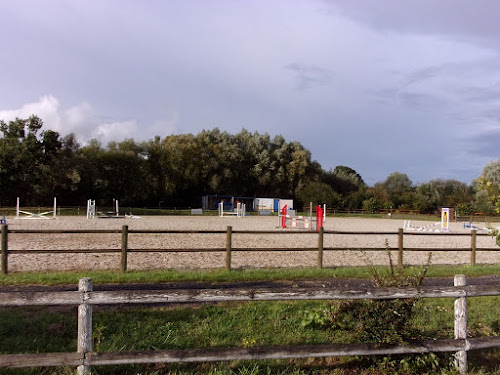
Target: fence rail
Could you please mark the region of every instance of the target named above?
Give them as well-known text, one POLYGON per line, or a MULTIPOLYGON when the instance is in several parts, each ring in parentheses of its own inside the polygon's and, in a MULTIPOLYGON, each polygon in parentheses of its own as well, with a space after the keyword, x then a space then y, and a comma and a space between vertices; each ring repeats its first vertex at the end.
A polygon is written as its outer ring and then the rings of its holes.
POLYGON ((334 289, 314 288, 294 289, 226 290, 220 289, 136 291, 93 291, 92 278, 80 279, 78 291, 54 292, 0 292, 0 306, 67 305, 78 305, 78 342, 77 352, 33 354, 0 354, 0 367, 18 368, 23 367, 58 366, 78 366, 78 374, 90 374, 90 366, 142 363, 206 362, 215 361, 279 359, 317 357, 402 354, 418 354, 432 352, 455 352, 455 365, 461 374, 465 374, 467 366, 467 351, 500 346, 500 336, 490 337, 467 338, 467 297, 490 296, 500 296, 500 287, 488 285, 466 285, 465 275, 455 275, 454 287, 445 287, 334 289), (98 353, 93 351, 92 342, 92 306, 110 304, 134 304, 230 302, 300 300, 378 299, 415 298, 441 298, 444 297, 455 298, 455 340, 438 340, 416 341, 403 345, 343 344, 234 348, 211 348, 147 351, 110 352, 98 353))
POLYGON ((397 261, 399 266, 403 266, 403 256, 405 251, 414 252, 422 251, 429 252, 455 251, 462 252, 470 252, 470 265, 476 265, 476 255, 478 251, 498 251, 498 247, 490 248, 477 248, 477 236, 487 236, 487 233, 477 233, 473 229, 469 234, 463 233, 415 232, 404 232, 402 228, 397 231, 374 232, 325 230, 320 227, 318 232, 290 230, 266 230, 262 231, 252 230, 233 230, 230 225, 225 230, 134 230, 125 225, 121 229, 107 230, 73 230, 69 229, 59 230, 43 230, 9 229, 7 225, 1 225, 1 248, 0 259, 1 273, 8 274, 8 254, 70 254, 121 253, 120 267, 122 272, 127 272, 127 253, 154 252, 162 253, 201 252, 226 252, 225 268, 231 270, 231 252, 248 252, 252 251, 273 252, 294 251, 317 252, 317 268, 323 268, 323 251, 343 251, 347 250, 364 251, 394 251, 398 253, 397 261), (8 234, 121 234, 120 248, 94 249, 73 249, 45 250, 29 249, 8 249, 8 234), (135 248, 129 246, 129 238, 130 234, 218 234, 225 235, 226 247, 200 248, 135 248), (317 245, 309 247, 288 247, 274 248, 236 247, 232 246, 232 237, 239 234, 251 234, 260 235, 269 234, 280 235, 284 234, 317 237, 317 245), (397 236, 398 242, 397 247, 349 247, 345 246, 333 247, 324 246, 324 239, 325 235, 329 236, 334 235, 377 236, 397 236), (454 248, 430 248, 404 247, 404 236, 451 236, 470 237, 470 247, 454 248))

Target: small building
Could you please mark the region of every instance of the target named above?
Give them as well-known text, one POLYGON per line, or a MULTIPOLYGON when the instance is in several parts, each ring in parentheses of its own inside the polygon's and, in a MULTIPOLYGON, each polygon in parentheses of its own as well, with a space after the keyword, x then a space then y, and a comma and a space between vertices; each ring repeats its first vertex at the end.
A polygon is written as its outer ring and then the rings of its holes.
POLYGON ((281 210, 286 204, 289 209, 293 209, 293 200, 291 199, 268 198, 254 198, 254 211, 268 210, 271 212, 281 212, 281 210))
POLYGON ((217 194, 211 195, 202 196, 202 210, 217 210, 219 203, 223 202, 223 207, 224 211, 232 211, 236 206, 238 202, 245 204, 246 208, 246 211, 253 211, 254 203, 254 197, 242 197, 230 195, 224 195, 217 194))

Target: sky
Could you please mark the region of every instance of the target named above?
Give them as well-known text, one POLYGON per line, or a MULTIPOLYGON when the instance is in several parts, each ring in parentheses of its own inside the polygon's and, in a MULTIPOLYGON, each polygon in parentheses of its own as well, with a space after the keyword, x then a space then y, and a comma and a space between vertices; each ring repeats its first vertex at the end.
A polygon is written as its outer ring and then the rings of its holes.
POLYGON ((82 146, 94 137, 104 144, 129 138, 142 141, 174 134, 196 133, 217 127, 234 135, 242 130, 284 136, 287 141, 299 141, 326 170, 342 165, 354 168, 370 186, 384 180, 393 172, 406 173, 416 186, 434 179, 455 179, 469 184, 479 176, 487 163, 500 158, 500 55, 500 2, 496 0, 96 0, 0 0, 0 119, 7 121, 35 114, 44 120, 44 127, 64 135, 75 133, 82 146))

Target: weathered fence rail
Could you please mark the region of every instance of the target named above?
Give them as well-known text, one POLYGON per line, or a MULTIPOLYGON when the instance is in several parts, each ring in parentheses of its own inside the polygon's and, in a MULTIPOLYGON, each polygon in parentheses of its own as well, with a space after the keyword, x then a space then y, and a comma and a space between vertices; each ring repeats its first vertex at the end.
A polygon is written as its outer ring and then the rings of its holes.
POLYGON ((468 233, 409 232, 404 232, 402 228, 397 231, 375 232, 351 231, 341 231, 325 230, 321 228, 316 232, 289 230, 268 230, 264 231, 248 230, 233 230, 230 225, 225 230, 134 230, 125 225, 121 229, 107 230, 47 230, 9 229, 7 225, 1 225, 1 251, 0 255, 1 271, 4 275, 8 273, 8 254, 69 254, 121 253, 120 267, 122 272, 127 272, 127 253, 154 252, 162 253, 201 252, 226 252, 225 268, 231 270, 231 252, 247 252, 251 251, 272 252, 295 251, 317 252, 317 268, 323 268, 323 251, 343 251, 347 250, 364 251, 393 251, 397 252, 398 267, 403 265, 403 255, 405 251, 415 252, 419 251, 432 252, 452 251, 465 252, 470 252, 470 265, 476 265, 476 255, 478 251, 498 251, 498 247, 490 248, 477 248, 477 236, 487 236, 486 232, 478 234, 475 230, 468 233), (8 234, 121 234, 121 243, 117 241, 121 248, 108 249, 60 249, 56 250, 44 249, 9 249, 8 240, 8 234), (129 246, 129 237, 134 234, 218 234, 225 235, 226 247, 200 248, 138 248, 129 246), (232 247, 232 237, 239 234, 247 234, 263 235, 267 234, 280 235, 286 235, 317 236, 317 245, 309 247, 284 247, 280 248, 258 247, 232 247), (385 236, 397 236, 397 247, 348 247, 344 246, 332 247, 324 246, 324 235, 385 236), (437 247, 433 248, 404 247, 404 236, 429 236, 470 237, 470 247, 454 248, 437 247))
POLYGON ((446 287, 335 289, 314 288, 294 289, 229 290, 219 289, 142 291, 138 290, 112 291, 93 291, 92 278, 80 279, 78 291, 54 292, 0 292, 0 306, 67 305, 78 305, 78 327, 77 352, 32 354, 0 354, 0 367, 16 368, 25 367, 68 366, 78 366, 78 374, 90 374, 90 366, 147 363, 195 362, 277 359, 343 356, 403 354, 419 354, 431 352, 455 352, 456 366, 461 374, 465 374, 467 366, 467 351, 500 346, 500 336, 471 338, 467 338, 467 297, 500 296, 500 286, 482 285, 466 285, 465 275, 455 275, 454 287, 446 287), (232 302, 257 301, 367 299, 424 298, 441 298, 443 297, 455 298, 455 340, 437 340, 417 341, 402 345, 342 344, 262 347, 242 348, 208 348, 173 350, 110 352, 97 353, 92 350, 92 306, 110 304, 134 304, 232 302))

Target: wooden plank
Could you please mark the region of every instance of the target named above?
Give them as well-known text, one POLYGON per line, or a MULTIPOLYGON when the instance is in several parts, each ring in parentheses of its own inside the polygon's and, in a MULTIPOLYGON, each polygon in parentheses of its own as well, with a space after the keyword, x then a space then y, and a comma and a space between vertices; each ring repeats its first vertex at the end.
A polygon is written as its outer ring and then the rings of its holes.
MULTIPOLYGON (((122 233, 120 229, 111 230, 109 229, 92 229, 88 230, 64 229, 47 229, 43 230, 31 229, 9 229, 8 232, 15 234, 117 234, 122 233)), ((139 234, 223 234, 227 232, 223 230, 144 230, 146 229, 136 230, 130 229, 128 233, 139 234)), ((279 230, 233 230, 234 234, 314 234, 317 232, 312 232, 308 230, 285 229, 279 230)), ((370 236, 377 235, 381 236, 388 235, 398 236, 398 232, 390 231, 375 232, 371 231, 361 232, 363 231, 345 231, 325 230, 324 234, 349 235, 365 235, 370 236)), ((409 231, 404 235, 423 236, 470 236, 466 233, 442 232, 431 232, 409 231)), ((488 236, 488 233, 477 233, 477 236, 488 236)))
POLYGON ((64 291, 60 292, 48 291, 44 291, 40 292, 0 292, 0 306, 24 306, 47 305, 77 305, 82 303, 82 294, 77 291, 64 291))
POLYGON ((9 229, 9 233, 18 234, 117 234, 121 233, 121 230, 101 230, 97 229, 85 230, 60 229, 56 230, 57 229, 46 229, 42 230, 32 229, 9 229))
MULTIPOLYGON (((36 249, 13 249, 8 251, 9 255, 23 254, 91 254, 98 254, 121 253, 122 249, 60 249, 56 250, 36 249)), ((199 252, 203 253, 218 252, 225 252, 227 248, 173 248, 169 249, 151 248, 133 248, 128 250, 128 253, 134 252, 137 253, 143 252, 156 253, 188 253, 199 252)), ((253 252, 257 251, 262 252, 282 252, 286 251, 301 252, 315 252, 319 249, 314 247, 300 248, 295 248, 290 247, 286 248, 231 248, 231 252, 253 252)), ((359 247, 355 248, 337 247, 323 247, 323 251, 397 251, 397 248, 375 247, 359 247)), ((423 252, 448 252, 452 251, 465 252, 470 252, 471 248, 404 248, 404 251, 423 252)), ((498 251, 498 248, 477 248, 476 252, 487 251, 498 251)))
MULTIPOLYGON (((228 248, 210 248, 188 249, 181 248, 165 249, 144 249, 134 248, 132 249, 128 249, 128 252, 159 252, 163 253, 196 252, 226 252, 228 248)), ((238 252, 253 252, 257 251, 262 252, 273 252, 292 251, 296 252, 303 251, 307 252, 312 251, 318 251, 318 248, 237 248, 231 247, 231 252, 237 251, 238 252)))
POLYGON ((490 348, 499 347, 500 345, 500 336, 494 336, 490 337, 485 337, 471 338, 467 339, 468 350, 477 350, 490 348))
POLYGON ((295 248, 288 247, 284 248, 232 248, 232 251, 244 252, 261 251, 263 252, 268 251, 282 252, 283 251, 304 252, 314 251, 317 252, 319 248, 315 247, 308 248, 304 247, 300 248, 295 248))
POLYGON ((287 346, 240 348, 216 348, 173 350, 147 351, 120 352, 91 353, 85 357, 85 364, 94 365, 111 365, 141 363, 160 363, 225 361, 240 360, 259 360, 280 359, 347 356, 370 355, 407 354, 414 353, 418 354, 432 352, 450 352, 465 348, 465 340, 429 340, 405 345, 350 344, 309 345, 305 346, 287 346))
POLYGON ((323 258, 324 238, 324 228, 322 227, 320 227, 318 233, 318 248, 317 263, 317 267, 318 269, 322 269, 323 267, 323 258))
POLYGON ((402 228, 400 228, 398 232, 398 250, 397 263, 399 268, 402 268, 403 266, 403 250, 404 252, 403 246, 404 232, 402 228))
POLYGON ((130 228, 129 233, 134 234, 223 234, 227 232, 224 230, 148 230, 144 229, 138 230, 131 229, 130 228))
POLYGON ((395 231, 386 231, 388 232, 383 231, 379 232, 369 231, 343 231, 329 230, 325 230, 324 233, 326 234, 347 235, 370 235, 368 236, 378 235, 382 236, 383 235, 390 235, 397 236, 399 232, 395 231))
MULTIPOLYGON (((178 291, 159 290, 149 291, 120 291, 88 292, 88 304, 143 303, 163 303, 174 302, 178 303, 189 302, 252 301, 259 300, 263 301, 282 300, 303 300, 307 299, 318 300, 349 299, 381 299, 404 298, 447 297, 482 296, 500 295, 500 286, 477 285, 458 288, 454 287, 388 288, 340 289, 308 288, 297 289, 245 290, 231 290, 209 289, 178 291)), ((75 291, 67 291, 65 292, 8 292, 0 293, 0 306, 55 305, 74 305, 82 302, 82 293, 75 291)))
POLYGON ((283 228, 279 230, 234 230, 233 233, 240 234, 273 234, 271 235, 280 234, 288 234, 286 235, 295 234, 303 234, 301 235, 308 234, 316 234, 316 232, 312 231, 309 229, 298 228, 294 229, 289 229, 283 228))
MULTIPOLYGON (((79 280, 79 290, 84 296, 83 303, 78 306, 78 329, 77 348, 77 352, 85 356, 85 354, 93 351, 92 342, 92 305, 86 305, 87 293, 93 291, 93 283, 91 278, 84 278, 79 280)), ((78 366, 77 371, 77 375, 91 375, 91 367, 83 363, 78 366)))
MULTIPOLYGON (((471 285, 462 287, 430 287, 408 288, 323 288, 319 287, 290 289, 285 288, 252 290, 218 289, 168 290, 155 290, 95 291, 86 293, 88 304, 147 303, 194 303, 232 301, 267 301, 290 300, 325 300, 348 299, 384 299, 407 298, 424 298, 492 296, 500 296, 500 286, 484 285, 471 285)), ((83 293, 76 291, 66 291, 62 292, 0 292, 0 306, 56 305, 77 305, 83 302, 83 293)))
POLYGON ((453 232, 439 232, 441 231, 436 232, 416 231, 405 231, 405 235, 428 236, 443 236, 458 237, 471 236, 467 233, 453 232))
POLYGON ((381 347, 368 344, 333 344, 327 345, 293 346, 242 348, 217 348, 174 350, 148 351, 87 353, 84 361, 82 353, 73 352, 59 353, 25 354, 6 354, 0 355, 0 367, 15 368, 32 367, 77 366, 83 363, 88 366, 93 365, 109 365, 139 363, 208 362, 206 361, 249 360, 285 358, 327 357, 332 356, 376 355, 436 352, 451 352, 463 349, 466 345, 471 350, 490 348, 500 346, 500 336, 492 337, 473 338, 466 340, 433 340, 416 342, 407 346, 387 345, 381 347))
POLYGON ((1 265, 0 264, 2 274, 7 275, 8 273, 8 227, 6 224, 1 226, 1 257, 0 261, 1 265))
POLYGON ((500 286, 479 285, 478 286, 452 287, 390 288, 339 289, 313 288, 254 290, 230 290, 214 289, 170 291, 166 290, 146 291, 124 291, 90 292, 87 303, 92 304, 146 303, 194 303, 217 302, 266 301, 299 300, 328 300, 351 299, 385 299, 408 298, 427 298, 485 296, 500 295, 500 286))
POLYGON ((128 249, 129 254, 130 253, 134 252, 138 253, 145 252, 172 253, 179 253, 186 252, 184 253, 201 252, 207 253, 214 252, 225 252, 227 248, 183 248, 161 249, 149 249, 145 248, 143 249, 137 248, 128 249))
POLYGON ((476 263, 476 257, 477 243, 476 239, 477 235, 477 231, 473 230, 471 232, 471 265, 475 265, 476 263))
POLYGON ((27 354, 4 354, 0 355, 0 367, 15 368, 38 367, 70 366, 79 366, 83 361, 83 353, 71 352, 60 352, 58 353, 49 353, 27 354))
MULTIPOLYGON (((421 251, 430 252, 450 252, 454 251, 461 252, 471 252, 470 246, 469 248, 440 248, 418 247, 408 248, 404 247, 404 252, 410 251, 417 252, 421 251)), ((394 247, 389 248, 383 247, 378 248, 374 247, 358 247, 354 248, 338 247, 324 247, 324 251, 384 251, 388 250, 393 251, 398 251, 398 248, 392 248, 394 247)), ((498 251, 498 248, 477 248, 476 250, 477 252, 482 251, 498 251)))
POLYGON ((127 261, 128 241, 128 227, 129 226, 126 225, 122 226, 121 251, 121 272, 123 273, 127 271, 127 261))
POLYGON ((120 253, 122 249, 61 249, 53 250, 39 249, 41 250, 33 249, 14 249, 7 252, 12 255, 19 254, 32 254, 30 255, 37 254, 76 254, 81 253, 81 254, 104 253, 120 253))
MULTIPOLYGON (((454 306, 454 327, 455 339, 467 339, 467 301, 465 297, 460 297, 455 299, 454 306)), ((464 349, 460 350, 455 353, 455 366, 459 373, 465 375, 467 372, 467 352, 465 347, 464 349)), ((466 279, 466 275, 455 275, 454 280, 454 286, 463 287, 467 285, 466 279)))
POLYGON ((226 270, 230 271, 231 269, 231 261, 232 233, 232 226, 227 226, 226 237, 226 253, 225 266, 226 270))

